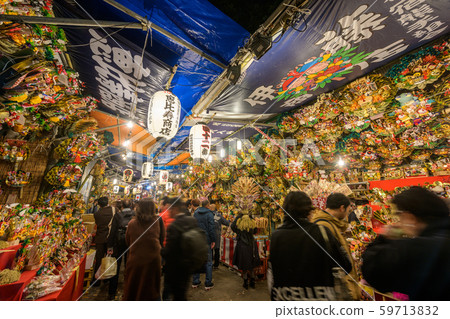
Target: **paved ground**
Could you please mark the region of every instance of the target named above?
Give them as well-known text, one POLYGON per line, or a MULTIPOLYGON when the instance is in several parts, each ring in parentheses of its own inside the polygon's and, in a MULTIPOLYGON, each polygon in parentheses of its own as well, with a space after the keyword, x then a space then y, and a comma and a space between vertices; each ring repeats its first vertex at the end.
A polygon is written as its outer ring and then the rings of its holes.
MULTIPOLYGON (((203 284, 196 288, 189 288, 188 295, 188 300, 199 301, 266 301, 270 300, 267 288, 267 284, 265 280, 260 280, 256 282, 256 289, 245 290, 242 286, 243 281, 238 272, 222 265, 218 269, 213 271, 213 281, 216 287, 206 292, 203 284)), ((100 287, 91 287, 83 296, 81 300, 84 301, 94 301, 107 300, 108 294, 108 283, 104 282, 100 287)), ((123 270, 119 279, 119 290, 116 300, 120 300, 122 295, 123 279, 123 270)), ((202 275, 200 280, 204 283, 204 275, 202 275)))

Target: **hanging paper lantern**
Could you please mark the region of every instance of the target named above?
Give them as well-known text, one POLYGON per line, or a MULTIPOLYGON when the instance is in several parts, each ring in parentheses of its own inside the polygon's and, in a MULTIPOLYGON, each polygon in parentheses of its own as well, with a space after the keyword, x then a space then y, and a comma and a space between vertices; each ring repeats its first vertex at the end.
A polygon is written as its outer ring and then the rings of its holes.
POLYGON ((140 183, 137 187, 137 193, 142 193, 143 188, 141 184, 140 183))
POLYGON ((117 184, 115 187, 114 185, 113 191, 115 194, 119 193, 120 188, 117 184))
POLYGON ((170 190, 171 192, 173 188, 173 184, 172 182, 168 182, 166 185, 166 191, 170 192, 170 190))
POLYGON ((209 127, 205 125, 201 124, 197 124, 192 127, 190 131, 189 138, 189 148, 191 157, 195 160, 198 159, 203 159, 207 160, 210 152, 211 144, 211 132, 209 127))
POLYGON ((146 179, 147 178, 151 178, 149 177, 153 175, 153 172, 154 166, 152 162, 144 162, 142 166, 142 178, 146 179))
POLYGON ((160 171, 160 180, 159 182, 160 184, 164 184, 168 183, 169 176, 169 172, 167 171, 160 171))
POLYGON ((171 139, 176 135, 179 127, 181 104, 179 100, 175 95, 168 91, 158 91, 153 96, 150 102, 147 121, 148 129, 155 138, 160 137, 171 139))
POLYGON ((130 192, 130 187, 128 186, 126 186, 124 192, 125 195, 128 195, 130 192))
POLYGON ((123 175, 123 181, 126 182, 131 182, 133 177, 133 170, 129 169, 125 169, 127 170, 124 170, 123 175))

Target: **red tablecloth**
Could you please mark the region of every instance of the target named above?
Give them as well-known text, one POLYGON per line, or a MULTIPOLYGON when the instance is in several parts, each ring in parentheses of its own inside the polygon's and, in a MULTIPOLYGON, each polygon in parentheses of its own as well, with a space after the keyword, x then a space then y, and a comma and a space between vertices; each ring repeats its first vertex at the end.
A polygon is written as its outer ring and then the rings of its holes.
POLYGON ((450 182, 450 176, 446 175, 447 176, 440 176, 420 177, 416 177, 400 179, 389 180, 375 181, 369 181, 370 189, 379 188, 388 191, 394 190, 396 187, 415 186, 419 185, 423 186, 427 183, 431 184, 437 181, 450 182))
POLYGON ((33 270, 31 271, 27 271, 23 272, 20 278, 17 282, 6 285, 0 285, 0 301, 20 301, 22 298, 23 291, 30 281, 36 276, 37 270, 33 270))
POLYGON ((83 291, 83 285, 85 270, 86 259, 86 255, 85 255, 78 266, 74 270, 71 276, 62 289, 62 290, 53 293, 36 300, 38 301, 76 301, 81 295, 83 291))
MULTIPOLYGON (((229 266, 233 266, 233 256, 237 241, 231 238, 226 238, 222 236, 221 245, 221 261, 227 265, 229 266)), ((266 238, 260 238, 262 239, 257 239, 257 243, 258 251, 260 255, 260 258, 263 258, 264 251, 263 247, 265 246, 266 247, 266 251, 269 251, 270 243, 270 241, 266 238)))
POLYGON ((13 262, 18 249, 20 249, 21 245, 14 245, 16 246, 11 246, 4 249, 5 250, 0 250, 0 271, 7 268, 11 268, 13 262))

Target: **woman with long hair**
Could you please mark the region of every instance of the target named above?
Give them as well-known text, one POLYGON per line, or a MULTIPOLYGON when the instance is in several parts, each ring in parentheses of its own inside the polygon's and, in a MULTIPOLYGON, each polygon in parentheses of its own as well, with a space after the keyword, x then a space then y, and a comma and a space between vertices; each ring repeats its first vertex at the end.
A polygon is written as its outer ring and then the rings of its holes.
POLYGON ((136 216, 132 219, 128 225, 126 233, 126 241, 129 248, 129 253, 126 267, 123 300, 161 300, 160 292, 161 284, 161 255, 160 257, 162 239, 165 237, 165 230, 163 224, 158 221, 157 211, 155 203, 149 198, 145 198, 136 204, 136 216))

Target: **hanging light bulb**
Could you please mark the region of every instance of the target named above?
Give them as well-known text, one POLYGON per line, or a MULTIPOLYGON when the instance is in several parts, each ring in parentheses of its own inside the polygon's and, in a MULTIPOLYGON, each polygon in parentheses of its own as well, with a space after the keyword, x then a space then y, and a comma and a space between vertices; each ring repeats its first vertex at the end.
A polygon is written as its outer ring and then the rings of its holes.
POLYGON ((237 150, 242 150, 242 143, 240 139, 238 140, 237 141, 237 146, 236 144, 237 150))
POLYGON ((210 163, 214 160, 213 159, 212 155, 210 155, 208 156, 208 160, 210 163))
POLYGON ((224 158, 226 154, 225 149, 222 148, 220 151, 220 157, 223 158, 224 158))
POLYGON ((131 142, 127 139, 127 141, 126 139, 123 143, 124 148, 125 147, 129 146, 131 142))
POLYGON ((345 166, 345 161, 341 158, 340 157, 337 163, 337 166, 341 167, 345 166))
POLYGON ((125 125, 129 128, 132 129, 134 125, 134 123, 130 121, 125 125))
POLYGON ((114 185, 117 184, 117 179, 114 179, 113 182, 114 185))

